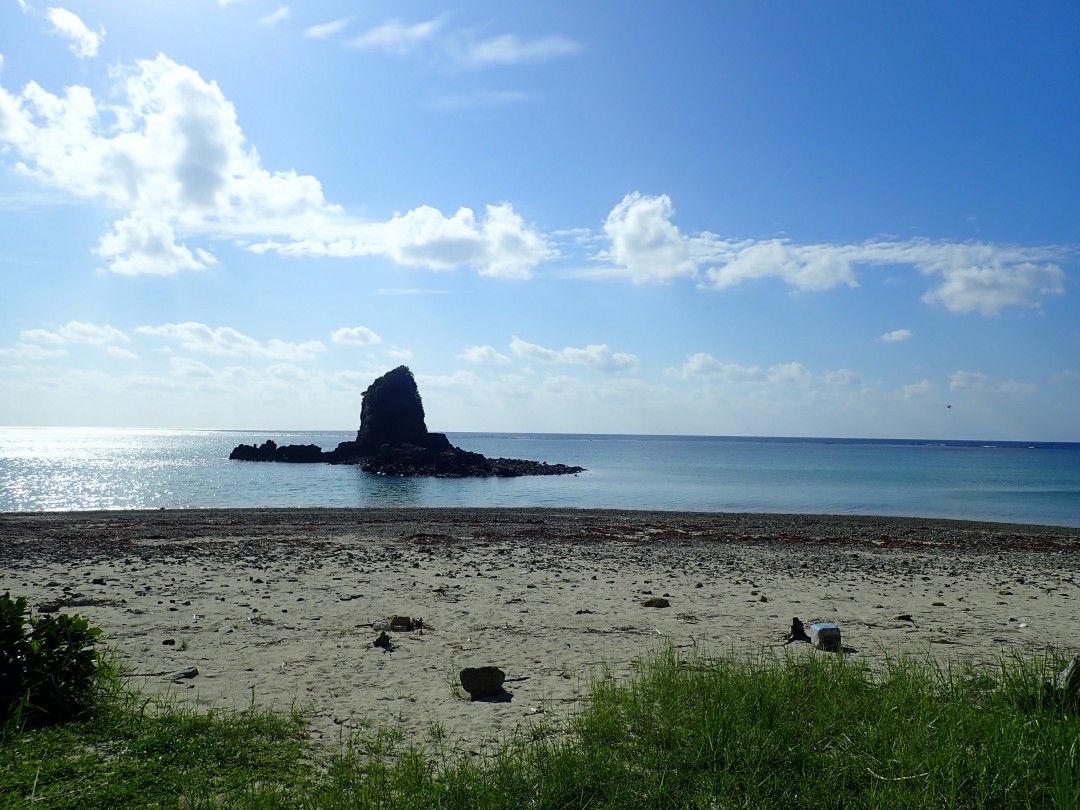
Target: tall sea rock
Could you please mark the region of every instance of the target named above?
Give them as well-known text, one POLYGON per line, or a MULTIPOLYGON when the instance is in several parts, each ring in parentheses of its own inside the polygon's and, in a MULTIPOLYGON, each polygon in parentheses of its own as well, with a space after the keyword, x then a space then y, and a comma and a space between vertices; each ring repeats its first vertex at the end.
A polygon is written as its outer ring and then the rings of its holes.
POLYGON ((229 459, 245 461, 273 461, 295 463, 323 462, 358 465, 374 474, 402 476, 478 477, 574 474, 585 470, 580 467, 517 459, 493 459, 452 446, 445 434, 428 432, 423 405, 415 379, 407 366, 399 366, 376 379, 363 393, 361 407, 361 423, 355 440, 340 443, 333 451, 323 451, 315 445, 289 445, 281 447, 269 439, 260 446, 240 444, 232 452, 229 459))

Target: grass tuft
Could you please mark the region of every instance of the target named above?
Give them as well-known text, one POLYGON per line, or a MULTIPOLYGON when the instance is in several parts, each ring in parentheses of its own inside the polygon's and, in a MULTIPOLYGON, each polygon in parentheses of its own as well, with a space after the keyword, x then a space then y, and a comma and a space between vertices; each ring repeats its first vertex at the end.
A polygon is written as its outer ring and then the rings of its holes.
POLYGON ((477 757, 451 749, 440 726, 433 722, 427 747, 407 747, 399 729, 362 726, 330 761, 312 761, 304 740, 304 717, 299 713, 193 711, 168 705, 152 712, 136 695, 117 688, 90 721, 10 734, 0 741, 0 806, 68 807, 297 808, 445 808, 892 807, 1080 807, 1080 720, 1075 706, 1044 686, 1063 661, 1005 659, 995 671, 964 663, 947 666, 908 657, 888 659, 873 669, 847 658, 805 650, 786 656, 684 658, 671 648, 642 663, 625 683, 606 675, 593 683, 591 699, 564 736, 524 733, 477 757))

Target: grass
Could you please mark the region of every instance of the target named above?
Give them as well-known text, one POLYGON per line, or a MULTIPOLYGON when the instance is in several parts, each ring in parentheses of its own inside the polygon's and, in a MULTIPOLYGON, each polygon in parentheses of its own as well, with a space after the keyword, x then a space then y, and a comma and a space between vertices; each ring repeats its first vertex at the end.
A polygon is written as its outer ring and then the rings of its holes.
POLYGON ((568 735, 524 734, 477 758, 453 752, 434 722, 427 747, 407 747, 398 729, 363 727, 332 759, 315 760, 304 740, 304 718, 298 713, 202 713, 173 706, 153 707, 120 688, 107 690, 89 722, 23 732, 8 728, 0 738, 0 807, 341 808, 476 808, 981 807, 1080 807, 1080 707, 1048 692, 1042 683, 1064 661, 1010 659, 993 672, 965 664, 943 669, 928 661, 898 657, 871 670, 842 656, 813 653, 779 657, 688 659, 670 650, 642 663, 625 683, 602 677, 568 735))

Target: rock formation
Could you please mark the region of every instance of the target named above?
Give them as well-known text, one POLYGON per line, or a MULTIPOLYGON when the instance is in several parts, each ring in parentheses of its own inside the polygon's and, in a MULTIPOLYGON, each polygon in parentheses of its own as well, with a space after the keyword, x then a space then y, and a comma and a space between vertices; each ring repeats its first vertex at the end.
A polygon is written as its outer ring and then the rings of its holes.
POLYGON ((322 462, 360 465, 365 471, 382 475, 460 477, 511 477, 527 475, 556 475, 578 473, 585 468, 518 459, 490 458, 452 446, 445 434, 428 432, 423 406, 412 372, 405 366, 400 366, 375 380, 362 395, 361 424, 355 440, 340 443, 333 451, 324 451, 316 445, 279 445, 269 439, 260 446, 240 444, 230 454, 231 460, 300 463, 322 462))
POLYGON ((484 666, 482 667, 466 667, 459 672, 459 680, 464 690, 469 693, 471 700, 476 700, 504 695, 505 672, 496 666, 484 666))

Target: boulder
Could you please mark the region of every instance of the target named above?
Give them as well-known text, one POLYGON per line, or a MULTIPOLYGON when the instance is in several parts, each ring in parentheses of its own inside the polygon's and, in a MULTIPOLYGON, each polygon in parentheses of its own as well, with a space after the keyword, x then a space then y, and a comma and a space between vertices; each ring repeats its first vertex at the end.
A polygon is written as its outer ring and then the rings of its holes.
POLYGON ((281 448, 271 439, 259 446, 242 444, 237 446, 228 457, 233 460, 302 463, 326 462, 358 465, 368 473, 390 476, 479 477, 512 477, 526 475, 563 475, 584 472, 582 467, 518 459, 490 458, 452 446, 445 434, 428 432, 422 401, 414 378, 408 366, 399 366, 376 379, 364 392, 361 405, 361 423, 355 440, 341 442, 333 451, 324 451, 316 445, 288 445, 281 448))
POLYGON ((469 693, 471 699, 475 700, 499 695, 504 692, 503 687, 505 680, 505 673, 499 668, 495 666, 484 666, 480 667, 466 667, 459 672, 459 680, 463 689, 469 693))
POLYGON ((409 368, 402 365, 377 378, 362 394, 360 425, 353 448, 358 455, 376 455, 382 446, 399 447, 410 445, 425 447, 428 434, 422 402, 413 374, 409 368))

